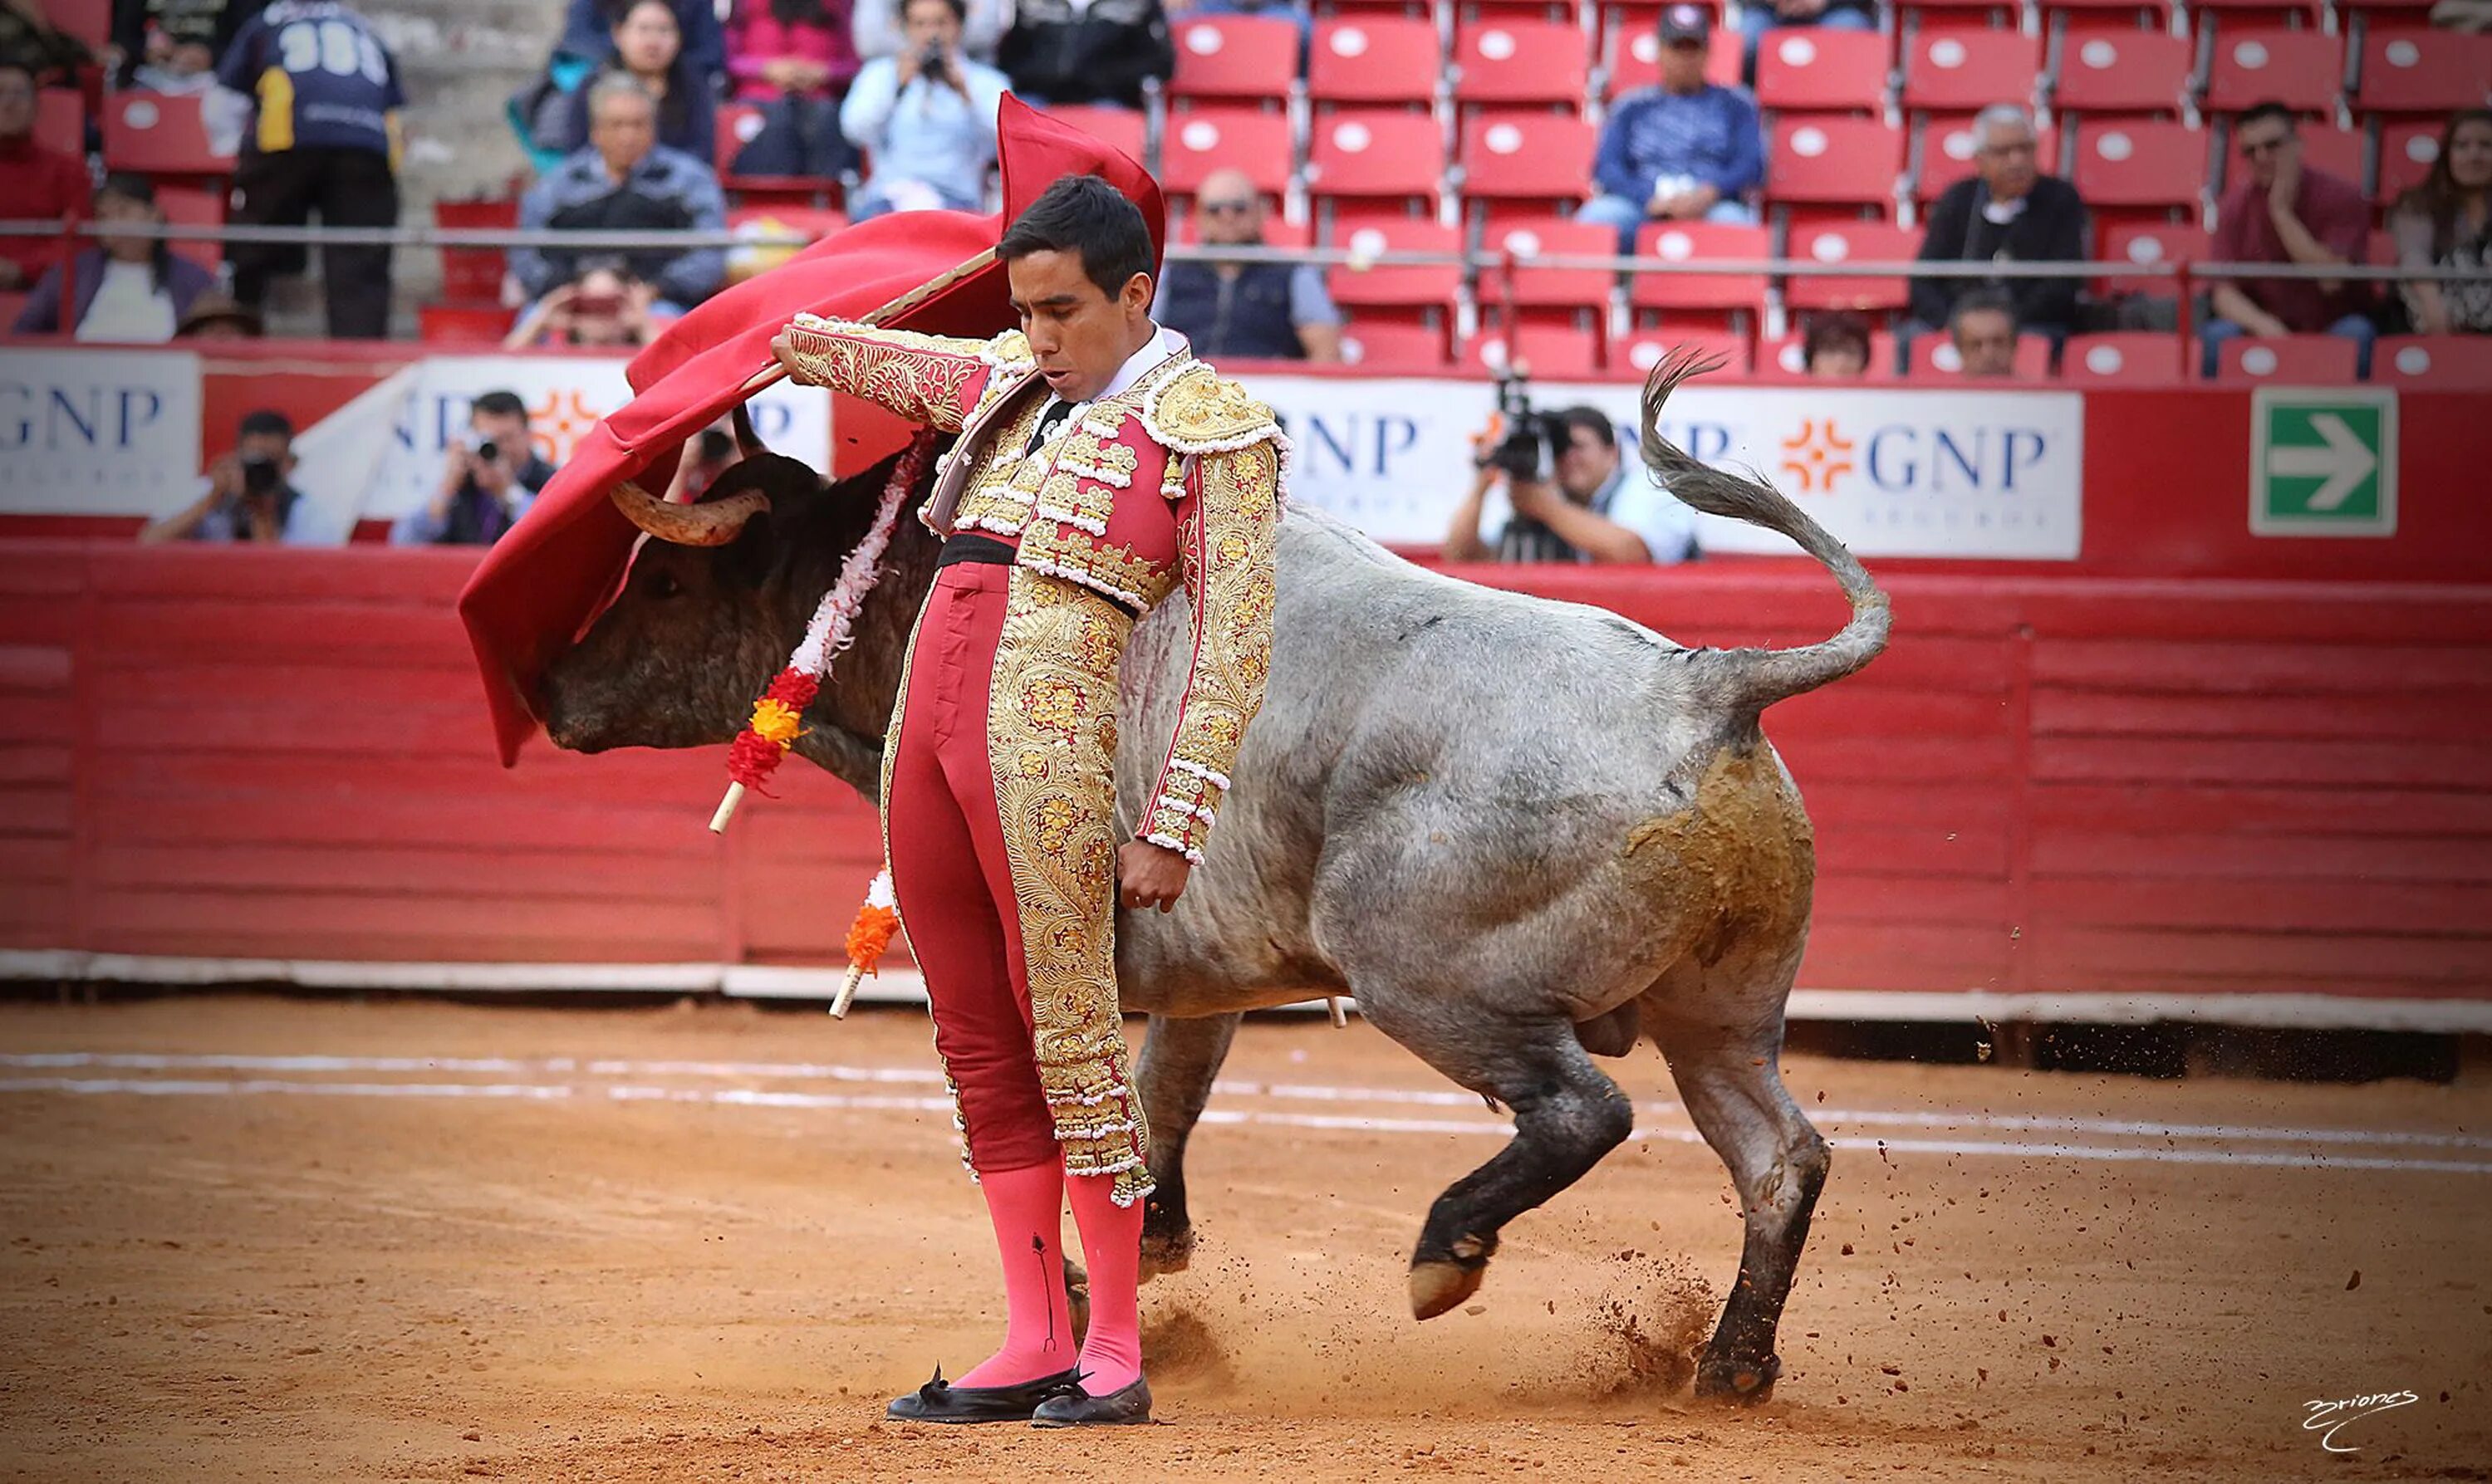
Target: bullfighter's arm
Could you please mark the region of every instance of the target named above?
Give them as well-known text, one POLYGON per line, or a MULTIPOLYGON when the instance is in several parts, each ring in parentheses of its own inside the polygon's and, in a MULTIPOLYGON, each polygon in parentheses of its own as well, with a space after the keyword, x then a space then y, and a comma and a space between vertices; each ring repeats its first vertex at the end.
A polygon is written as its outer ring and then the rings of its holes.
POLYGON ((959 432, 990 372, 1013 363, 1029 361, 1026 343, 1016 330, 991 341, 927 335, 804 313, 796 316, 774 341, 773 350, 796 381, 864 398, 911 422, 945 432, 959 432))
POLYGON ((1287 444, 1268 411, 1206 370, 1188 373, 1145 413, 1172 453, 1168 492, 1177 500, 1181 572, 1192 608, 1193 649, 1171 748, 1143 811, 1141 839, 1176 850, 1198 865, 1248 726, 1260 708, 1271 661, 1277 548, 1287 444))

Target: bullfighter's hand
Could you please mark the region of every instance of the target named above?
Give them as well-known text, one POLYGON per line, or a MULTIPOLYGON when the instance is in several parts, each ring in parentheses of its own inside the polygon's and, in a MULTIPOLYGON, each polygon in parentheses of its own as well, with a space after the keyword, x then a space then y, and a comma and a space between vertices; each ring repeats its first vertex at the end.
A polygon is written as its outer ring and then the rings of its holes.
POLYGON ((787 333, 784 330, 771 341, 771 351, 780 364, 799 382, 805 381, 804 370, 787 333))
POLYGON ((1120 905, 1133 910, 1155 906, 1164 913, 1172 909, 1190 877, 1191 864, 1181 852, 1146 841, 1129 841, 1119 847, 1116 862, 1120 905))

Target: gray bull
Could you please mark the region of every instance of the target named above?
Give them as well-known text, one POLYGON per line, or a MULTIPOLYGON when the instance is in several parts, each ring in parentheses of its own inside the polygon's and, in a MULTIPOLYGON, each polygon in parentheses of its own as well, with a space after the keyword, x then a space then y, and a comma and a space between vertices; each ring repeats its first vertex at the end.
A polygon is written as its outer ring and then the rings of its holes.
MULTIPOLYGON (((1477 586, 1413 566, 1324 515, 1294 509, 1283 524, 1272 679, 1206 856, 1172 913, 1119 911, 1116 959, 1124 1006, 1151 1017, 1139 1067, 1159 1190, 1146 1213, 1145 1261, 1160 1271, 1183 1267, 1192 1244, 1182 1155, 1243 1012, 1347 991, 1369 1022, 1461 1085, 1513 1111, 1513 1140, 1434 1202, 1411 1258, 1409 1296, 1420 1320, 1445 1313, 1474 1292, 1505 1224, 1567 1188, 1631 1133, 1630 1101, 1591 1058, 1623 1055, 1645 1035, 1664 1053, 1690 1117, 1733 1175, 1746 1228, 1739 1275, 1697 1373, 1699 1394, 1762 1400, 1777 1378, 1774 1336, 1830 1154, 1778 1077, 1785 1006, 1807 935, 1814 869, 1812 829, 1792 781, 1759 728, 1763 707, 1853 672, 1884 647, 1887 600, 1844 548, 1774 490, 1700 464, 1658 435, 1655 419, 1676 381, 1705 368, 1679 358, 1658 369, 1645 391, 1642 459, 1688 505, 1785 533, 1828 568, 1853 605, 1851 621, 1829 641, 1784 651, 1688 649, 1610 612, 1477 586)), ((628 488, 616 499, 655 533, 617 602, 549 672, 543 699, 551 738, 566 749, 727 743, 858 539, 889 465, 827 490, 807 466, 756 450, 698 507, 659 509, 628 488)), ((882 578, 796 749, 871 798, 908 628, 931 582, 936 544, 913 519, 903 519, 882 578)), ((1165 745, 1184 675, 1189 619, 1179 599, 1141 622, 1125 664, 1125 727, 1115 773, 1127 829, 1165 745)))

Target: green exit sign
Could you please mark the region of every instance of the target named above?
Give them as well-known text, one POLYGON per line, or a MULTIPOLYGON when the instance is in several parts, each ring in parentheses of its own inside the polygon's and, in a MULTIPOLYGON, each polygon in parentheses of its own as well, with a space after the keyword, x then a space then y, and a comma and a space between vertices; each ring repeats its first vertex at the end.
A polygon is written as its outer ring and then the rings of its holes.
POLYGON ((2259 536, 2388 537, 2396 530, 2396 394, 2393 390, 2261 388, 2253 389, 2250 478, 2250 529, 2259 536))

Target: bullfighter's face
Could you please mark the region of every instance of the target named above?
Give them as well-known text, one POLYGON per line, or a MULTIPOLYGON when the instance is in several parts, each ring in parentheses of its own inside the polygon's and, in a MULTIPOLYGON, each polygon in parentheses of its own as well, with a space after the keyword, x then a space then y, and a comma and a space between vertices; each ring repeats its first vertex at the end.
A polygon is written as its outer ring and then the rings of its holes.
POLYGON ((1055 396, 1070 403, 1091 401, 1104 392, 1125 361, 1148 339, 1152 276, 1137 272, 1112 296, 1090 279, 1079 252, 1047 250, 1013 258, 1008 265, 1011 301, 1045 381, 1055 396))

